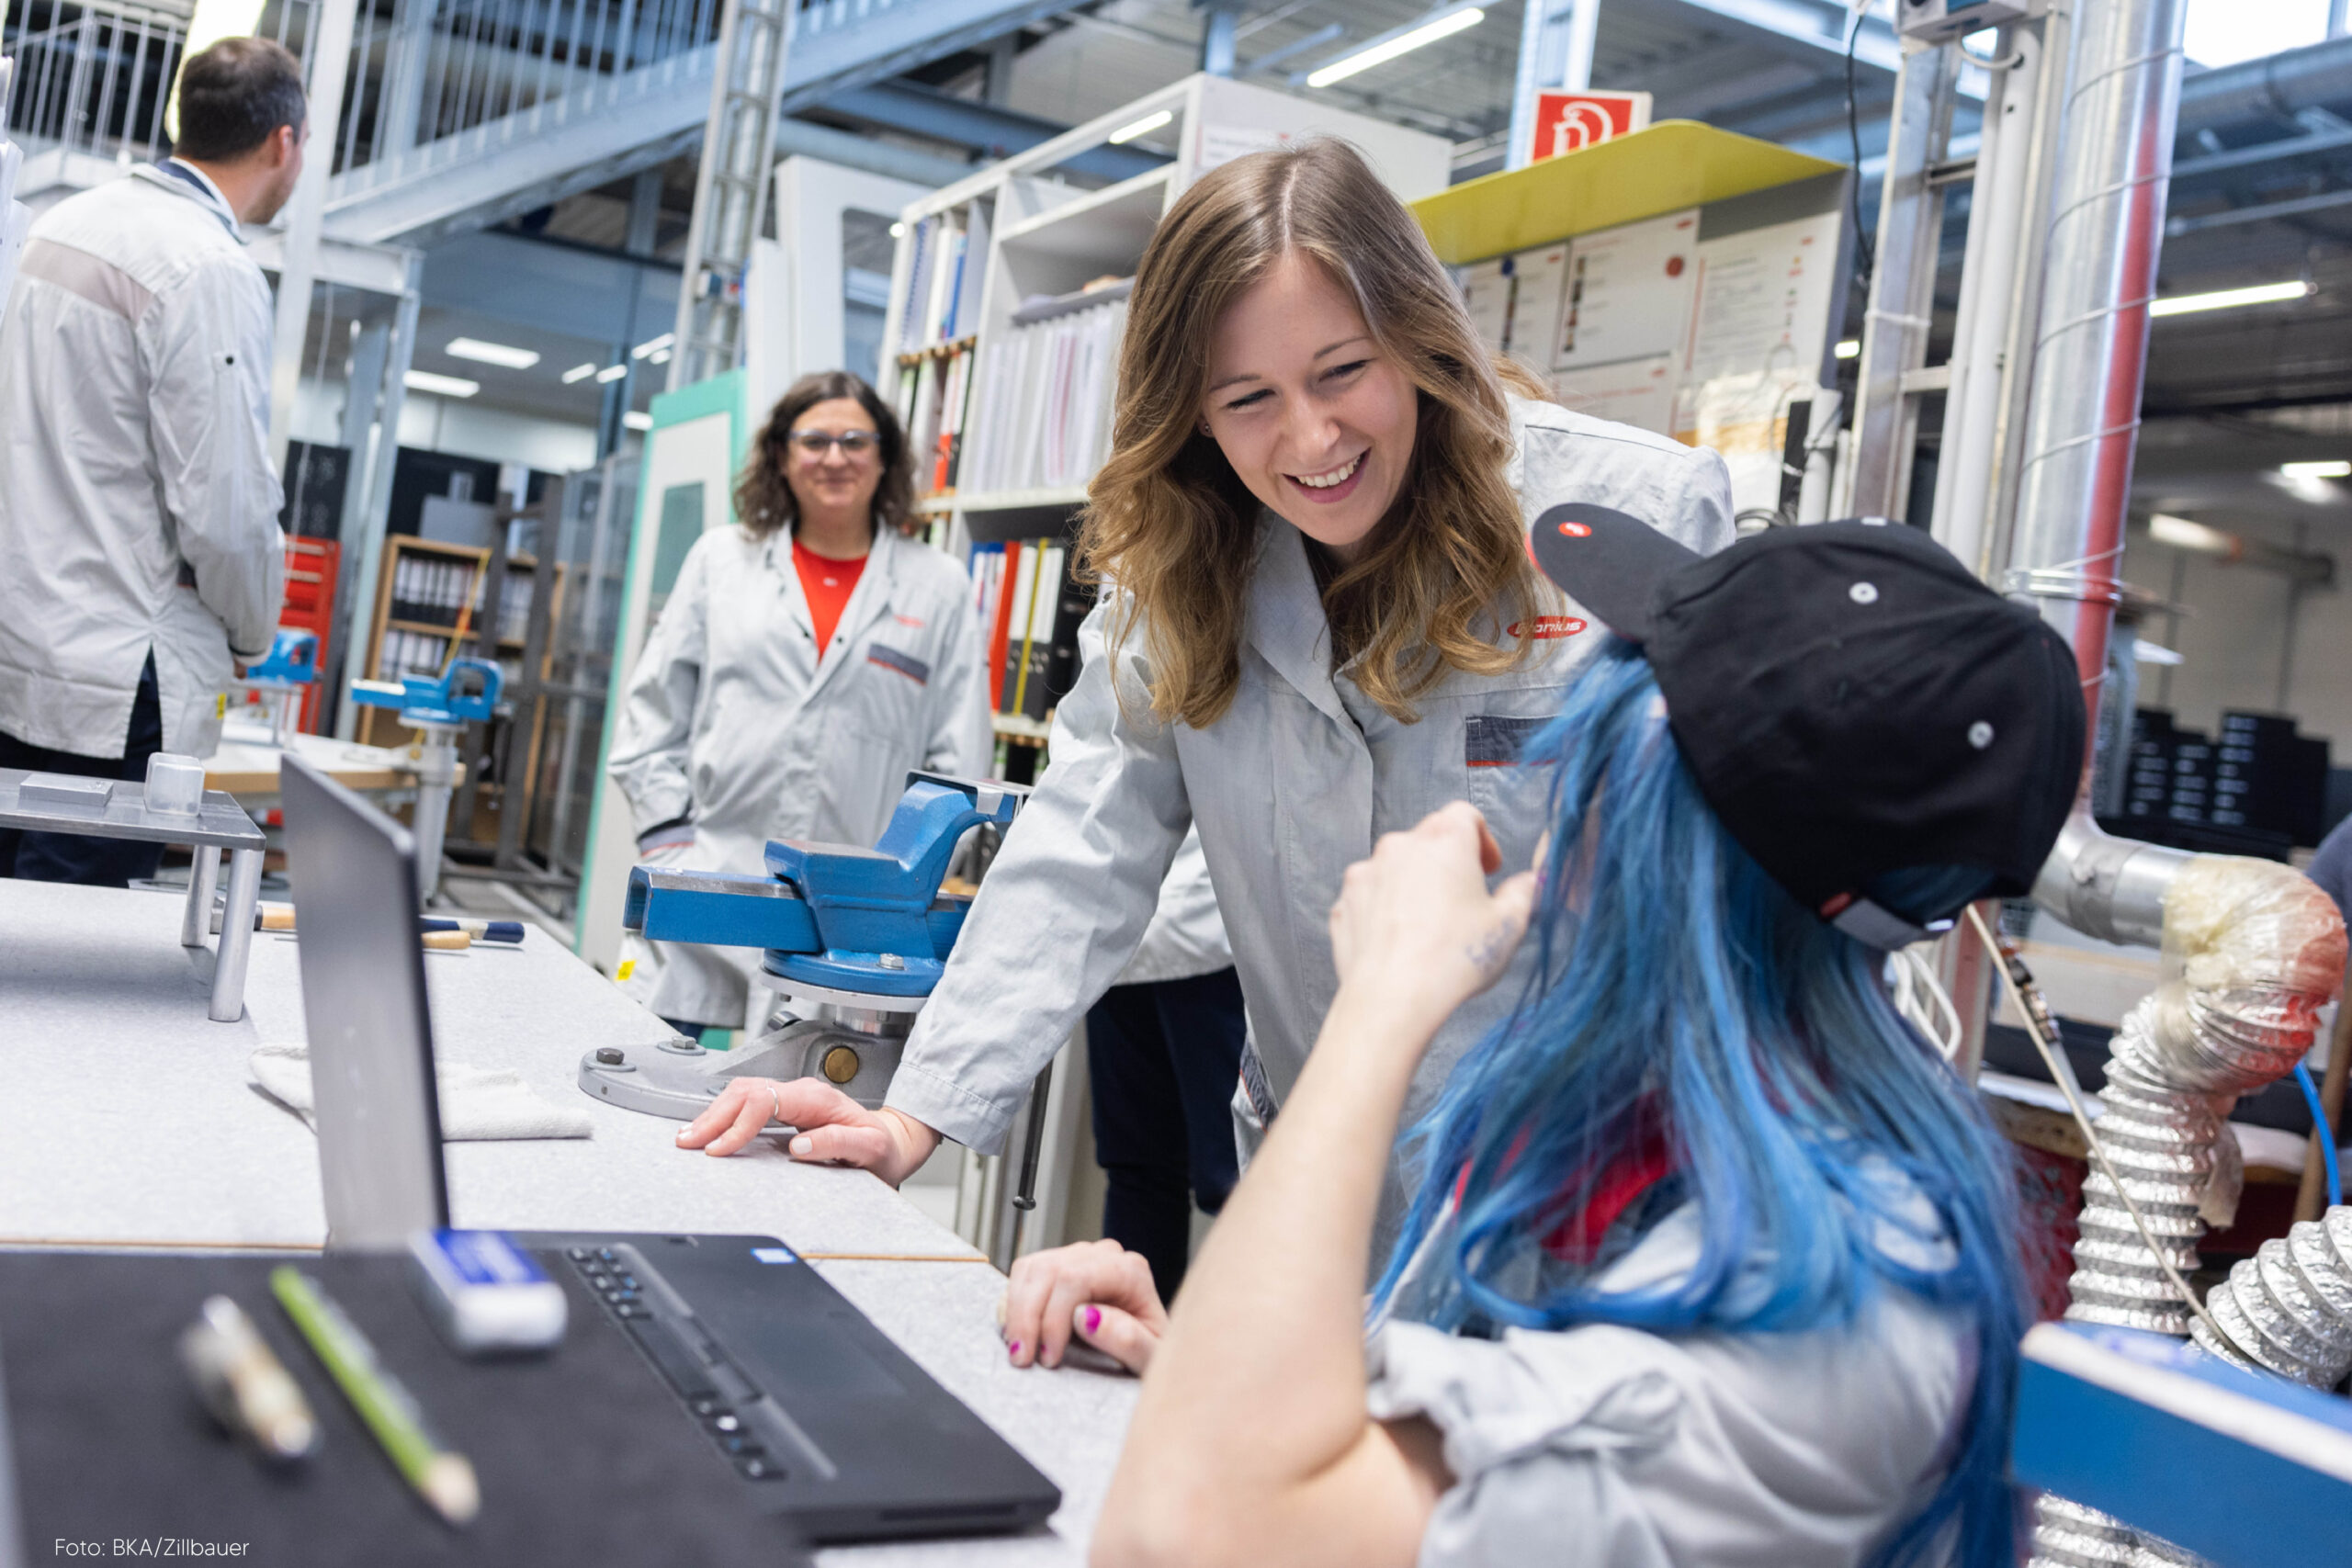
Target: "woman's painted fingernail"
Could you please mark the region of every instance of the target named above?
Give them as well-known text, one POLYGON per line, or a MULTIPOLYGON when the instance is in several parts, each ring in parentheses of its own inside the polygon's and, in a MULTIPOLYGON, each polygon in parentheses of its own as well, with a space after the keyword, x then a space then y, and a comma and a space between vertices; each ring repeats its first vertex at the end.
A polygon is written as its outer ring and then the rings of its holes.
POLYGON ((1009 1359, 1017 1363, 1023 1348, 1021 1341, 1011 1341, 1008 1347, 1009 1359))
POLYGON ((1098 1330, 1102 1318, 1101 1310, 1098 1306, 1089 1305, 1083 1311, 1083 1331, 1091 1337, 1098 1330))

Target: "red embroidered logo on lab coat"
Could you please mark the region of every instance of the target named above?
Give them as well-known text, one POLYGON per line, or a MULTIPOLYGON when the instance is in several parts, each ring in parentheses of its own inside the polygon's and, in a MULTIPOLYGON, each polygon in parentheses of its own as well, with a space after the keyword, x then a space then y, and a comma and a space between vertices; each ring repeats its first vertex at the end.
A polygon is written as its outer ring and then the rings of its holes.
MULTIPOLYGON (((1535 618, 1532 636, 1538 640, 1555 639, 1574 636, 1587 629, 1589 624, 1581 618, 1565 615, 1545 615, 1535 618)), ((1513 623, 1507 628, 1510 637, 1519 637, 1525 623, 1513 623)))

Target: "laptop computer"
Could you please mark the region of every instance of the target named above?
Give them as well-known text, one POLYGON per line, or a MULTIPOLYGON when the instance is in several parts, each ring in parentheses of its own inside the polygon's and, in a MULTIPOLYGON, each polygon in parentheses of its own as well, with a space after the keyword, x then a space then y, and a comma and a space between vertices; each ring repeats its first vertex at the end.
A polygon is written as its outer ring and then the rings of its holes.
MULTIPOLYGON (((762 1510, 785 1517, 810 1541, 904 1538, 1015 1529, 1046 1520, 1060 1504, 1055 1485, 917 1365, 780 1239, 762 1235, 514 1233, 515 1244, 586 1281, 676 1396, 678 1420, 706 1434, 712 1464, 731 1465, 762 1510)), ((406 830, 289 752, 283 762, 281 788, 288 866, 300 923, 299 952, 330 1248, 400 1248, 415 1231, 449 1224, 428 999, 421 946, 413 839, 406 830)))

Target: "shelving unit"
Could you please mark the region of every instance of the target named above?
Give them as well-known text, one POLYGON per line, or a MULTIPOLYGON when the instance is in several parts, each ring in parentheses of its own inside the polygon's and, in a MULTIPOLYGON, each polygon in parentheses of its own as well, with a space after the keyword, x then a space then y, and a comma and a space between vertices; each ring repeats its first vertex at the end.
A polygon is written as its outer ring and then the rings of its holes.
MULTIPOLYGON (((458 652, 471 653, 483 607, 483 590, 492 554, 488 548, 426 540, 409 535, 387 538, 363 667, 353 672, 355 678, 396 680, 402 670, 439 671, 458 652), (395 604, 417 604, 413 568, 442 569, 458 586, 447 621, 392 615, 395 604), (424 654, 424 660, 387 659, 389 642, 393 653, 424 654)), ((405 748, 413 739, 391 709, 361 708, 356 739, 366 745, 405 748)), ((544 705, 534 705, 534 712, 507 719, 518 728, 511 754, 518 758, 537 756, 544 705)), ((537 562, 530 555, 506 557, 506 581, 523 595, 524 623, 537 562)), ((521 624, 509 636, 503 626, 496 646, 511 682, 526 649, 521 624)), ((565 563, 557 562, 549 621, 560 616, 566 579, 565 563)), ((475 819, 476 836, 496 830, 495 804, 475 819)), ((487 804, 498 801, 499 784, 486 778, 481 785, 487 804)), ((549 674, 545 657, 540 675, 549 674)))

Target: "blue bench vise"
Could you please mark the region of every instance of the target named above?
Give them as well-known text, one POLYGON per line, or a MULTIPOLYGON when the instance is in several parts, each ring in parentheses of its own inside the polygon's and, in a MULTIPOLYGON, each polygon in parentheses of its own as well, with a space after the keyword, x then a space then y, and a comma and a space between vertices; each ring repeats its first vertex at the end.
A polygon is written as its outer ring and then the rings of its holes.
POLYGON ((492 719, 501 693, 503 671, 495 662, 475 657, 454 658, 438 676, 410 673, 398 682, 354 680, 349 690, 357 705, 397 710, 402 726, 419 731, 415 764, 417 793, 412 829, 416 838, 420 900, 428 904, 437 890, 450 802, 458 771, 456 741, 468 723, 485 723, 492 719))
POLYGON ((408 673, 398 682, 358 680, 351 683, 352 697, 358 705, 399 710, 404 723, 419 728, 435 725, 455 728, 469 722, 487 722, 493 715, 501 692, 503 673, 496 662, 467 657, 453 660, 439 676, 408 673))
POLYGON ((937 983, 969 909, 971 897, 941 891, 958 842, 973 827, 1008 828, 1029 792, 1025 786, 916 772, 908 775, 906 789, 881 837, 872 848, 795 840, 772 840, 764 852, 765 875, 640 865, 630 870, 622 925, 650 940, 760 949, 759 984, 791 998, 786 1014, 743 1052, 727 1053, 723 1061, 684 1038, 645 1047, 603 1047, 583 1055, 578 1078, 586 1092, 616 1104, 684 1120, 696 1115, 730 1077, 823 1077, 869 1106, 880 1104, 912 1020, 937 983))

